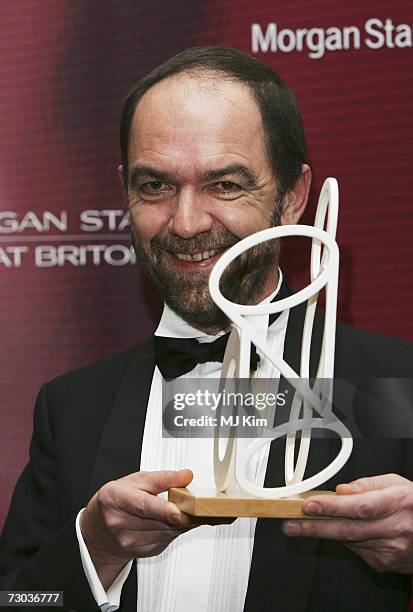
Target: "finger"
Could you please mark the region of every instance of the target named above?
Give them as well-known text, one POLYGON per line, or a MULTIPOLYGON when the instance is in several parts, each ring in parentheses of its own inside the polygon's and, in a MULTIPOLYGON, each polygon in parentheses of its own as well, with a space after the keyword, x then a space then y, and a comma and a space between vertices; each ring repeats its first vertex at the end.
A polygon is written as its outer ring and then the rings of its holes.
POLYGON ((289 536, 311 537, 336 540, 348 543, 360 543, 375 540, 384 540, 383 535, 394 530, 393 521, 386 525, 383 520, 365 522, 356 520, 346 519, 325 519, 321 520, 301 520, 285 521, 282 526, 284 533, 289 536))
POLYGON ((133 491, 129 491, 118 501, 119 507, 125 511, 125 512, 141 519, 149 519, 152 521, 158 521, 172 525, 184 527, 188 525, 190 521, 189 517, 178 508, 175 504, 148 493, 142 490, 133 491))
POLYGON ((397 474, 386 474, 370 477, 366 477, 355 480, 349 483, 344 483, 336 486, 336 493, 343 495, 366 491, 379 490, 394 486, 406 484, 411 482, 397 474))
POLYGON ((162 492, 166 491, 172 487, 185 487, 193 480, 193 474, 191 470, 188 469, 178 470, 179 471, 168 470, 148 472, 139 472, 129 475, 130 480, 133 481, 138 488, 154 495, 157 495, 162 492))
POLYGON ((332 495, 312 496, 303 503, 302 509, 304 514, 312 516, 329 516, 359 519, 374 519, 379 517, 384 518, 398 511, 405 495, 405 487, 398 486, 380 490, 374 490, 352 495, 332 495))

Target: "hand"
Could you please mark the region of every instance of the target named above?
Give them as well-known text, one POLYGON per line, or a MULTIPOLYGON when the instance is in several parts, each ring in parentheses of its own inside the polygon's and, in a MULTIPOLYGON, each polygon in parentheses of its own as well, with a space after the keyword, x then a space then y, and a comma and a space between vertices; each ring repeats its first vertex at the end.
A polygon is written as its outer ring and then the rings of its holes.
POLYGON ((305 515, 333 517, 320 520, 303 520, 285 521, 283 525, 284 534, 292 536, 306 536, 340 540, 349 548, 366 561, 371 567, 380 572, 389 571, 411 574, 413 570, 413 482, 395 474, 389 474, 359 479, 347 484, 341 484, 336 487, 337 496, 310 496, 303 505, 303 511, 305 515))
POLYGON ((186 487, 191 481, 193 477, 191 470, 142 472, 133 473, 118 480, 109 482, 99 489, 90 501, 80 517, 80 528, 91 558, 104 588, 108 588, 123 567, 130 559, 157 555, 163 551, 173 539, 188 529, 199 525, 193 524, 189 516, 179 510, 176 505, 163 499, 157 498, 157 494, 173 487, 186 487))

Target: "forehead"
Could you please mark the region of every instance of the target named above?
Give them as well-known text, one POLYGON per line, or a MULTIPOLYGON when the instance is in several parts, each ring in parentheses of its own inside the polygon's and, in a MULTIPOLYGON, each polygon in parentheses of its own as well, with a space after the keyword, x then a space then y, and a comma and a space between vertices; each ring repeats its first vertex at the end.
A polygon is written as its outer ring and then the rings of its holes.
POLYGON ((156 163, 173 164, 181 170, 186 167, 202 166, 202 171, 222 162, 239 162, 257 165, 267 163, 263 129, 260 111, 252 94, 246 85, 227 79, 221 75, 200 73, 177 75, 164 80, 154 86, 144 94, 136 109, 132 123, 129 145, 129 163, 131 167, 137 163, 156 163))

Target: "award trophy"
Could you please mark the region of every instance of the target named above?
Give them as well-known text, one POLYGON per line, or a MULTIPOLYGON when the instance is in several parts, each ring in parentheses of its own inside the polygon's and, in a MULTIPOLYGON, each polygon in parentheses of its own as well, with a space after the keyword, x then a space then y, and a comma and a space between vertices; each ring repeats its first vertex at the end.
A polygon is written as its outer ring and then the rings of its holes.
MULTIPOLYGON (((324 183, 319 198, 314 226, 300 225, 284 225, 263 230, 245 238, 226 251, 217 262, 210 275, 209 290, 213 300, 233 323, 224 358, 219 389, 224 389, 231 379, 248 379, 250 375, 250 359, 252 342, 295 390, 288 421, 272 428, 269 436, 239 441, 235 426, 224 439, 220 434, 220 425, 215 426, 214 447, 214 473, 216 490, 198 489, 170 489, 169 500, 177 504, 184 512, 196 516, 304 518, 301 508, 303 500, 310 495, 332 492, 314 490, 335 475, 346 463, 351 453, 353 444, 350 432, 332 411, 336 317, 339 261, 339 251, 335 238, 338 214, 338 184, 334 178, 327 178, 324 183), (229 264, 247 250, 268 240, 292 236, 311 237, 310 284, 296 293, 278 301, 253 305, 241 305, 228 301, 220 291, 220 278, 229 264), (266 341, 264 337, 249 323, 255 315, 280 313, 307 302, 302 338, 300 371, 296 372, 266 341), (251 458, 265 446, 282 437, 286 437, 285 448, 285 485, 273 488, 259 486, 248 477, 251 458), (333 431, 341 440, 341 447, 335 458, 319 472, 304 479, 311 442, 312 429, 333 431), (320 357, 315 382, 310 386, 310 351, 315 312, 319 293, 325 287, 325 315, 320 357), (297 455, 295 447, 297 443, 296 436, 301 431, 297 455), (221 447, 223 442, 227 445, 223 453, 221 447)), ((220 407, 216 415, 219 423, 220 407)))

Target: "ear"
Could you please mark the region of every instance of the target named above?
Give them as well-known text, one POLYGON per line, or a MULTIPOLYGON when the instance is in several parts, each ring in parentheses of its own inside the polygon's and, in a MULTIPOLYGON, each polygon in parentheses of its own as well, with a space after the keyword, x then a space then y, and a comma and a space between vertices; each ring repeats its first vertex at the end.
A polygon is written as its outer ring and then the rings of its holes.
POLYGON ((118 175, 118 177, 120 181, 123 188, 124 188, 123 173, 123 168, 122 164, 120 165, 119 165, 117 169, 118 175))
POLYGON ((309 194, 312 176, 310 167, 306 164, 302 165, 301 175, 294 186, 284 197, 283 206, 280 223, 281 225, 294 224, 298 223, 299 220, 305 210, 309 194))
POLYGON ((128 200, 128 197, 127 192, 124 185, 123 172, 123 166, 121 165, 119 165, 117 169, 118 177, 121 184, 123 194, 125 203, 127 204, 128 200))

